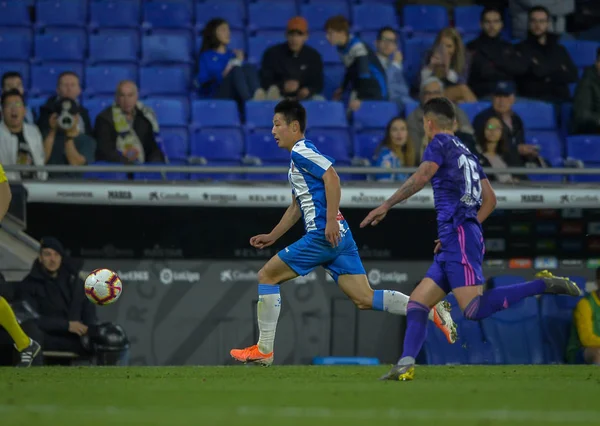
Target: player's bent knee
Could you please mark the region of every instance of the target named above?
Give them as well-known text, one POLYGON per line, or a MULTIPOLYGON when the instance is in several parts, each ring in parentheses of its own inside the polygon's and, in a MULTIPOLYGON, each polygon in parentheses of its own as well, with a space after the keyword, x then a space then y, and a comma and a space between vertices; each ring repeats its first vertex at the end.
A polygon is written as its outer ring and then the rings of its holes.
POLYGON ((258 282, 262 284, 277 284, 276 277, 269 273, 267 268, 263 267, 258 271, 257 276, 258 282))

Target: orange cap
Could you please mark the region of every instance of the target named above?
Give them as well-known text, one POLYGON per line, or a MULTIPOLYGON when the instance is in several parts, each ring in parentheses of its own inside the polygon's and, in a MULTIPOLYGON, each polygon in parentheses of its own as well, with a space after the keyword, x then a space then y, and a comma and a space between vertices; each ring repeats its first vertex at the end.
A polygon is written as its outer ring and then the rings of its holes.
POLYGON ((304 34, 308 33, 308 25, 307 20, 300 16, 297 16, 290 19, 287 24, 287 31, 298 31, 304 34))

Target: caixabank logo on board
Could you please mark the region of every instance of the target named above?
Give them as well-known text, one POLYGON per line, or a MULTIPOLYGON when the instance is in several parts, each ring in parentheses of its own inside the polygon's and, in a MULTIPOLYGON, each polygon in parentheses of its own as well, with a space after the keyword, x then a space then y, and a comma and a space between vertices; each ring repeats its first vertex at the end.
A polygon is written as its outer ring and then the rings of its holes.
POLYGON ((169 285, 176 282, 194 283, 200 281, 200 274, 199 272, 184 270, 186 271, 175 271, 169 268, 163 268, 160 272, 159 277, 161 282, 165 285, 169 285))
POLYGON ((405 273, 401 273, 396 271, 386 272, 382 271, 378 269, 371 269, 368 274, 368 279, 371 284, 375 286, 381 283, 394 283, 399 284, 408 281, 408 275, 405 273))
POLYGON ((248 270, 244 271, 242 270, 226 269, 228 270, 222 270, 220 274, 220 282, 234 282, 257 281, 257 271, 253 270, 248 270))
POLYGON ((168 201, 188 201, 190 197, 189 194, 180 192, 171 193, 154 191, 149 193, 149 201, 159 201, 163 200, 168 201))

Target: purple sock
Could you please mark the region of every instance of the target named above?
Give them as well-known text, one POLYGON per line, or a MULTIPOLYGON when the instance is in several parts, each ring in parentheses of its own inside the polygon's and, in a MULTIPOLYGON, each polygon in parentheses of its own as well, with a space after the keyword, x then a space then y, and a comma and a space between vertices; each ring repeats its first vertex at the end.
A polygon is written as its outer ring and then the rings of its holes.
POLYGON ((407 328, 404 343, 402 358, 409 357, 416 358, 421 349, 426 338, 427 330, 427 325, 430 309, 426 306, 420 303, 410 300, 407 306, 407 328))
POLYGON ((517 302, 527 297, 545 293, 546 285, 542 279, 517 284, 494 288, 486 291, 481 295, 474 298, 467 306, 464 311, 465 318, 473 320, 479 320, 487 317, 500 310, 505 309, 517 302))

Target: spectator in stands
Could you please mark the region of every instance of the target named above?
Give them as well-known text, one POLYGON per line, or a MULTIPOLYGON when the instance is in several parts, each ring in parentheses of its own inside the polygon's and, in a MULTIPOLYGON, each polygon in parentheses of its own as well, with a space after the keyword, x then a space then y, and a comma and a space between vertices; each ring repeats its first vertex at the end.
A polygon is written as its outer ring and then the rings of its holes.
POLYGON ((541 7, 547 11, 548 19, 548 23, 552 28, 554 33, 560 35, 564 33, 566 29, 566 15, 573 13, 575 10, 575 0, 509 0, 510 14, 512 18, 512 29, 514 38, 522 39, 528 37, 528 29, 531 30, 531 22, 530 9, 536 7, 541 7))
POLYGON ((480 24, 482 30, 479 37, 470 42, 467 47, 471 57, 471 64, 469 76, 469 86, 479 98, 490 96, 499 81, 515 81, 515 77, 527 71, 527 63, 512 43, 503 40, 501 33, 503 26, 502 12, 498 9, 486 7, 481 14, 480 24))
MULTIPOLYGON (((32 124, 28 124, 24 122, 25 112, 25 103, 23 95, 17 90, 11 90, 2 93, 1 99, 2 113, 3 118, 0 124, 0 164, 5 165, 35 165, 40 166, 45 164, 44 148, 42 142, 42 137, 38 128, 32 124)), ((43 180, 47 179, 47 172, 6 172, 7 178, 11 181, 16 180, 37 178, 43 180)))
MULTIPOLYGON (((60 74, 57 81, 57 94, 50 97, 44 105, 40 109, 40 116, 37 123, 39 128, 43 135, 47 135, 50 127, 50 116, 55 113, 60 105, 59 101, 63 98, 67 98, 73 100, 78 103, 81 92, 80 80, 77 74, 73 72, 68 71, 60 74)), ((93 136, 93 128, 90 119, 88 110, 79 104, 79 111, 80 119, 77 124, 80 133, 85 134, 89 136, 93 136)))
POLYGON ((165 163, 165 157, 157 142, 157 138, 159 134, 159 126, 154 110, 138 101, 138 88, 134 82, 125 80, 119 83, 116 93, 115 103, 104 110, 96 117, 95 126, 95 138, 97 143, 96 160, 128 164, 165 163))
POLYGON ((597 56, 595 64, 586 68, 582 77, 578 83, 574 98, 573 109, 573 114, 571 126, 573 133, 588 134, 596 134, 600 133, 600 47, 597 51, 597 56))
POLYGON ((406 103, 413 100, 409 94, 409 88, 406 82, 403 72, 403 57, 401 52, 398 48, 398 38, 394 29, 390 27, 384 27, 379 30, 376 42, 377 56, 382 66, 386 73, 388 92, 388 99, 398 104, 399 111, 403 111, 406 103))
POLYGON ((469 73, 469 61, 460 35, 456 29, 452 28, 445 28, 438 33, 431 50, 426 57, 426 65, 422 68, 420 76, 421 82, 432 76, 439 78, 444 84, 445 89, 444 94, 446 97, 454 102, 473 102, 478 101, 476 97, 467 85, 467 80, 469 73))
POLYGON ((203 40, 198 61, 198 72, 197 79, 200 95, 204 97, 223 99, 234 99, 241 103, 248 101, 254 97, 258 100, 263 98, 262 92, 257 92, 260 85, 257 71, 250 64, 244 64, 244 52, 236 49, 232 50, 228 48, 230 41, 230 29, 226 20, 216 17, 208 22, 203 31, 203 40))
MULTIPOLYGON (((23 79, 20 73, 12 71, 13 72, 7 72, 2 75, 2 92, 6 92, 11 90, 15 90, 20 91, 21 95, 25 96, 24 91, 23 79)), ((26 107, 25 122, 29 124, 35 124, 34 116, 32 111, 30 107, 26 107)))
POLYGON ((326 37, 330 44, 336 47, 346 68, 345 75, 340 87, 334 92, 333 100, 340 100, 345 90, 349 88, 351 90, 349 107, 353 112, 359 109, 362 100, 384 100, 388 98, 388 90, 386 80, 386 73, 376 55, 367 45, 358 38, 350 34, 350 24, 344 16, 335 16, 328 19, 325 24, 326 37))
MULTIPOLYGON (((511 155, 510 144, 507 133, 500 119, 492 115, 486 122, 483 129, 477 129, 476 139, 481 152, 479 156, 482 167, 491 167, 495 169, 501 169, 513 166, 519 166, 521 161, 517 160, 517 164, 514 163, 511 155)), ((511 174, 505 173, 497 173, 492 175, 488 174, 489 179, 503 183, 512 183, 518 181, 511 174)))
POLYGON ((573 324, 566 354, 567 362, 572 363, 583 363, 600 365, 600 267, 596 271, 596 283, 597 289, 583 297, 578 303, 573 314, 573 324))
MULTIPOLYGON (((433 76, 421 81, 420 98, 421 104, 407 117, 408 133, 410 138, 414 144, 415 152, 417 155, 416 162, 420 162, 422 153, 426 145, 429 141, 425 140, 425 133, 423 127, 423 105, 430 100, 444 95, 444 87, 442 81, 438 78, 433 76)), ((467 115, 462 109, 456 106, 457 120, 458 126, 456 130, 472 136, 474 132, 467 115)))
MULTIPOLYGON (((93 138, 81 132, 78 123, 81 118, 79 105, 73 100, 66 98, 61 98, 59 105, 61 110, 60 115, 54 112, 49 119, 49 126, 47 134, 43 136, 44 151, 46 164, 69 165, 79 166, 89 164, 94 162, 96 147, 96 143, 93 138)), ((56 174, 51 177, 58 177, 62 178, 71 176, 68 174, 56 174)), ((81 175, 73 173, 73 177, 80 177, 81 175)))
MULTIPOLYGON (((406 121, 402 118, 398 117, 391 120, 387 126, 384 138, 376 149, 374 157, 374 166, 389 169, 393 169, 401 167, 411 167, 415 166, 415 156, 414 145, 410 139, 406 121)), ((408 175, 399 173, 391 173, 389 174, 382 174, 375 177, 377 181, 405 181, 408 175)))
POLYGON ((287 24, 287 42, 275 45, 267 49, 263 55, 260 73, 261 87, 265 93, 258 96, 265 97, 270 100, 278 100, 283 97, 304 100, 308 99, 319 100, 324 100, 322 94, 324 82, 323 62, 319 52, 306 44, 308 37, 308 23, 304 18, 299 16, 290 19, 287 24))
POLYGON ((529 31, 526 40, 520 43, 517 47, 527 64, 527 71, 517 79, 518 89, 520 96, 552 102, 565 102, 570 100, 570 94, 568 84, 576 82, 578 78, 578 71, 565 47, 559 44, 559 36, 548 32, 550 15, 545 7, 537 6, 530 9, 529 14, 529 31))

